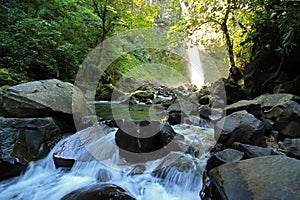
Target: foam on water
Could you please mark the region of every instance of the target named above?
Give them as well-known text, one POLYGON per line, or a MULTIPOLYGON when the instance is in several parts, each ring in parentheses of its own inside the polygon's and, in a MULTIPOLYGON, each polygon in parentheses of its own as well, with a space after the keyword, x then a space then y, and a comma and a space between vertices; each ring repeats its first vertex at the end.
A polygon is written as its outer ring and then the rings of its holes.
MULTIPOLYGON (((90 185, 101 182, 117 185, 126 190, 131 195, 138 200, 151 200, 155 199, 166 200, 188 199, 190 200, 199 199, 199 192, 202 186, 202 181, 201 172, 203 172, 207 158, 205 153, 197 160, 198 176, 193 172, 179 172, 172 168, 162 172, 166 175, 163 179, 153 176, 150 172, 157 168, 163 158, 155 161, 151 161, 142 164, 147 168, 146 173, 135 175, 130 175, 130 171, 134 167, 130 165, 118 165, 115 158, 108 159, 104 162, 94 160, 86 162, 75 162, 73 168, 69 170, 55 168, 52 157, 54 152, 61 144, 63 141, 62 139, 52 150, 47 157, 39 161, 30 163, 28 168, 24 174, 14 178, 0 182, 0 200, 14 199, 21 200, 39 200, 43 199, 52 200, 57 200, 74 190, 90 185), (116 167, 111 167, 113 162, 116 167), (110 165, 105 165, 106 161, 110 165)), ((212 139, 212 130, 190 125, 178 125, 173 127, 175 131, 185 136, 187 142, 204 146, 209 146, 212 139)), ((179 151, 179 155, 186 156, 190 156, 179 151)))

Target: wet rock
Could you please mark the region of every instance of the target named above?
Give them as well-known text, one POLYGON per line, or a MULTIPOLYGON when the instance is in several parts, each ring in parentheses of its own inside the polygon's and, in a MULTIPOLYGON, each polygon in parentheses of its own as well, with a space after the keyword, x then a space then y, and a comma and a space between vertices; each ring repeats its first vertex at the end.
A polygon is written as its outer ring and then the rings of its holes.
POLYGON ((6 118, 0 117, 0 168, 7 168, 7 170, 0 170, 0 177, 7 177, 11 174, 15 175, 21 172, 21 171, 17 169, 24 169, 23 165, 25 166, 31 161, 43 158, 49 153, 52 146, 61 136, 61 132, 60 130, 52 118, 6 118))
POLYGON ((293 139, 287 138, 281 143, 280 144, 280 148, 285 150, 288 156, 295 158, 300 159, 300 138, 293 139))
POLYGON ((101 169, 97 172, 96 176, 98 181, 102 182, 106 182, 112 179, 112 173, 109 171, 105 169, 101 169))
MULTIPOLYGON (((154 152, 163 148, 169 144, 175 137, 176 133, 171 126, 166 123, 161 123, 157 121, 137 121, 127 120, 120 124, 119 123, 119 128, 116 134, 115 139, 117 145, 120 149, 120 155, 125 158, 128 162, 139 162, 144 159, 148 160, 149 159, 155 159, 151 157, 144 157, 144 153, 149 153, 154 152), (131 152, 132 153, 136 153, 136 156, 132 156, 131 152)), ((161 156, 160 154, 155 156, 161 156)), ((155 155, 155 153, 152 154, 155 155)))
POLYGON ((220 151, 212 155, 207 162, 206 169, 208 171, 225 163, 236 161, 238 161, 242 159, 244 155, 244 153, 240 151, 232 149, 224 149, 226 150, 220 151))
POLYGON ((27 165, 19 163, 16 162, 12 164, 12 163, 1 160, 0 161, 0 180, 2 180, 10 178, 17 176, 18 176, 27 169, 27 165))
POLYGON ((256 118, 260 118, 262 115, 262 109, 260 104, 259 101, 253 100, 242 100, 232 104, 225 107, 225 111, 227 115, 231 114, 238 111, 245 110, 249 113, 254 115, 256 118))
POLYGON ((70 129, 65 131, 75 130, 74 123, 72 126, 73 118, 73 114, 77 112, 78 121, 80 122, 82 117, 88 114, 87 106, 85 98, 81 91, 76 87, 69 83, 63 82, 56 79, 50 79, 52 80, 35 81, 22 84, 11 87, 1 93, 0 98, 0 115, 7 117, 53 117, 62 122, 63 126, 60 127, 64 128, 68 127, 70 129), (72 101, 72 95, 76 102, 72 101))
POLYGON ((96 185, 87 186, 74 191, 66 195, 61 199, 64 200, 100 200, 98 199, 105 200, 134 200, 134 198, 128 193, 125 190, 118 186, 111 184, 94 184, 96 185))
POLYGON ((200 117, 201 117, 205 119, 209 119, 209 116, 212 115, 212 111, 210 107, 206 105, 202 105, 199 107, 199 111, 200 117))
POLYGON ((136 165, 136 167, 135 165, 131 171, 130 171, 129 175, 135 175, 142 174, 146 171, 146 167, 143 165, 136 165))
POLYGON ((189 156, 183 156, 182 154, 176 153, 171 153, 166 156, 158 166, 152 173, 153 176, 166 180, 170 180, 173 182, 178 183, 183 180, 179 178, 175 179, 174 175, 183 177, 184 175, 188 173, 193 174, 197 176, 198 174, 202 174, 201 167, 197 163, 197 159, 193 158, 189 156))
POLYGON ((210 102, 210 95, 204 95, 206 96, 202 96, 199 100, 199 104, 202 105, 208 105, 210 102))
POLYGON ((210 178, 212 182, 212 199, 253 199, 300 199, 299 181, 300 173, 299 167, 300 165, 300 161, 289 157, 278 155, 280 156, 267 156, 254 158, 235 162, 227 163, 211 170, 209 173, 210 178))
POLYGON ((236 149, 237 150, 244 152, 247 158, 251 158, 265 156, 278 155, 282 154, 268 147, 265 148, 252 145, 244 144, 238 142, 234 142, 236 143, 233 143, 232 148, 236 149))
POLYGON ((182 102, 176 101, 174 104, 170 105, 167 111, 169 113, 168 122, 172 125, 180 124, 183 123, 185 118, 189 118, 191 116, 195 115, 195 116, 199 115, 199 112, 198 105, 195 104, 187 101, 185 100, 180 101, 182 102))
POLYGON ((225 144, 226 147, 230 147, 235 142, 240 142, 242 143, 265 147, 266 145, 264 134, 265 132, 263 124, 260 120, 256 118, 251 114, 246 111, 238 111, 227 116, 223 118, 216 124, 215 129, 216 139, 218 139, 218 142, 225 144))

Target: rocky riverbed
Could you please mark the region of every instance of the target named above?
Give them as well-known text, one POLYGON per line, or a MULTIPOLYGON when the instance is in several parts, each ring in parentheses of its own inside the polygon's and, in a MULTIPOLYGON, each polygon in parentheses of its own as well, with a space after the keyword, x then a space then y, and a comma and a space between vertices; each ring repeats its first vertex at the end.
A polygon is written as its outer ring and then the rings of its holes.
MULTIPOLYGON (((83 93, 77 87, 54 79, 27 83, 11 87, 1 92, 0 99, 0 146, 0 180, 0 190, 6 195, 10 188, 9 182, 21 181, 13 178, 23 173, 28 174, 36 166, 32 164, 43 158, 54 163, 51 168, 47 168, 50 174, 55 171, 56 176, 63 177, 55 168, 76 171, 81 173, 97 169, 93 179, 70 189, 62 193, 60 199, 83 199, 88 197, 92 199, 146 199, 143 192, 135 190, 125 184, 119 185, 111 180, 124 181, 119 173, 118 178, 114 178, 114 172, 103 169, 96 160, 109 161, 108 166, 122 166, 122 170, 126 170, 126 180, 138 174, 148 175, 162 181, 163 185, 172 182, 172 188, 164 191, 174 197, 180 194, 173 191, 176 187, 194 195, 191 199, 300 199, 299 181, 300 153, 300 97, 290 94, 264 94, 254 99, 249 99, 238 85, 228 82, 218 82, 198 90, 190 86, 182 86, 173 88, 147 83, 130 93, 117 92, 120 97, 115 104, 128 106, 129 115, 116 115, 119 107, 112 108, 113 119, 104 119, 96 113, 93 102, 87 102, 83 93), (139 107, 135 112, 148 112, 146 119, 131 119, 130 111, 136 105, 144 105, 148 108, 139 107), (189 184, 186 179, 192 180, 189 184)), ((5 199, 10 196, 0 196, 5 199)))

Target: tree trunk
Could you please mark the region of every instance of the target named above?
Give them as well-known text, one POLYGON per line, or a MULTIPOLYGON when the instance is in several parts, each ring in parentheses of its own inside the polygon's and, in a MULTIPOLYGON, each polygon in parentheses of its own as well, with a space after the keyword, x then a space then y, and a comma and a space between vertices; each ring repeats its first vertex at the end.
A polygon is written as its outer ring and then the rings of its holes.
POLYGON ((223 21, 221 25, 221 30, 222 30, 225 37, 228 53, 229 58, 231 67, 235 67, 235 62, 233 49, 233 45, 228 29, 227 23, 229 16, 231 8, 231 0, 227 0, 227 7, 225 15, 223 21))

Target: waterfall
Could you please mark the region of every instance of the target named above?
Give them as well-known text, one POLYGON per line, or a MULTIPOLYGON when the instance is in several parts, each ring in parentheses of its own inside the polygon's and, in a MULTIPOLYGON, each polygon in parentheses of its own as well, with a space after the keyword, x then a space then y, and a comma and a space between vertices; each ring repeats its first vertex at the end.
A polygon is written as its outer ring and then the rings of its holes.
MULTIPOLYGON (((201 58, 200 60, 199 50, 203 47, 194 45, 196 42, 196 33, 193 33, 189 38, 188 42, 186 43, 187 47, 187 51, 186 52, 188 57, 189 63, 188 65, 189 69, 189 74, 191 83, 194 84, 199 87, 204 86, 205 84, 204 72, 202 67, 201 58)), ((188 9, 187 3, 182 1, 183 0, 179 0, 181 9, 181 18, 188 20, 190 16, 188 9)))

